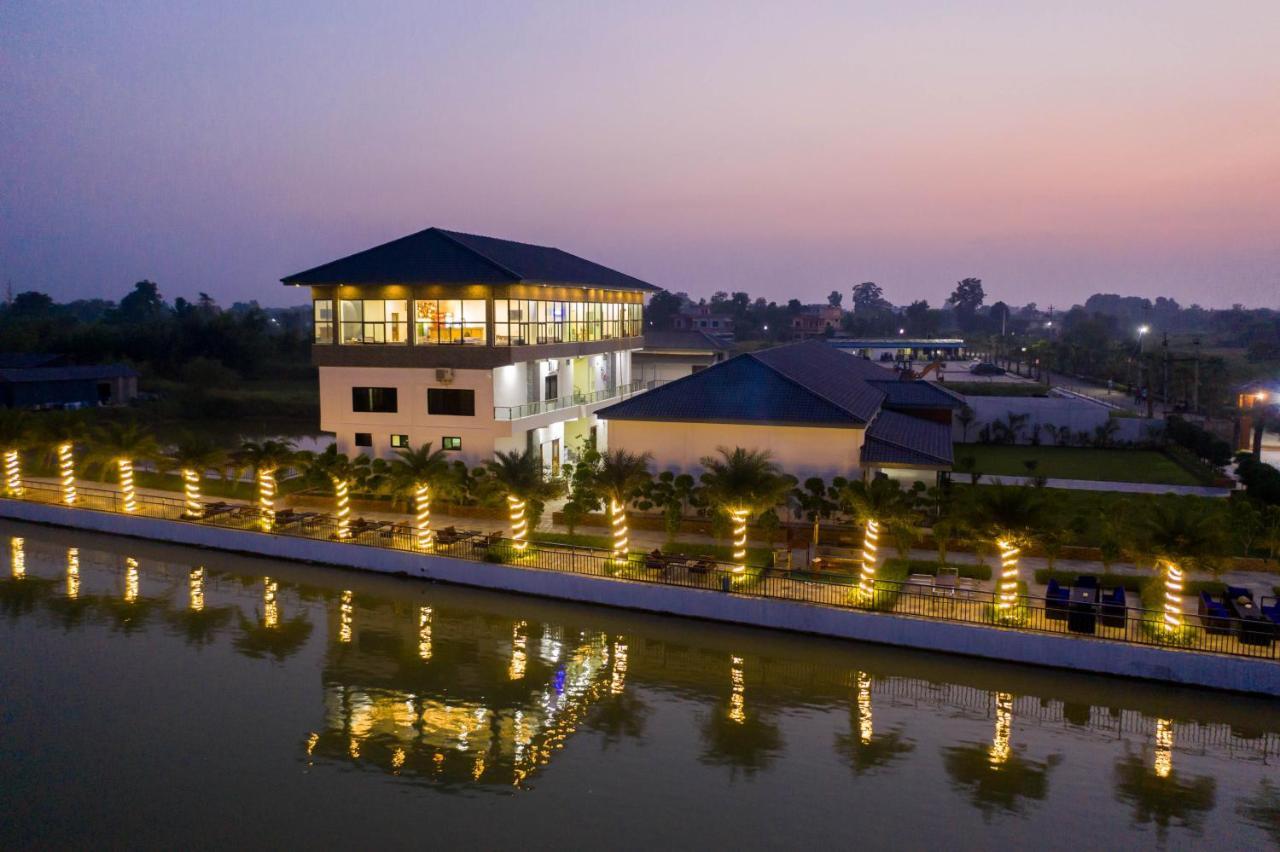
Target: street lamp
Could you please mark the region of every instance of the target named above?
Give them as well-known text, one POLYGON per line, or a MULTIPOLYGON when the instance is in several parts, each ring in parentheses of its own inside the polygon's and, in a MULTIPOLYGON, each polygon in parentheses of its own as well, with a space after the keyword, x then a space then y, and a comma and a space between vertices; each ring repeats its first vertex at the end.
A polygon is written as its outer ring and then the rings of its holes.
POLYGON ((1139 338, 1148 333, 1150 329, 1148 325, 1143 325, 1138 328, 1138 332, 1139 338))
POLYGON ((905 333, 905 328, 900 328, 898 333, 901 335, 904 335, 905 333))

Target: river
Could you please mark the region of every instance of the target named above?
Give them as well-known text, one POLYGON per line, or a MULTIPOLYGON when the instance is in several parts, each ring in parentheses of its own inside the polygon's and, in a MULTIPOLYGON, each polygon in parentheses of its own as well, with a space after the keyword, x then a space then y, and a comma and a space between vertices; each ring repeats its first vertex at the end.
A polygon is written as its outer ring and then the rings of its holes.
POLYGON ((1013 845, 1068 849, 1122 846, 1252 848, 1280 844, 1280 710, 1273 701, 672 619, 4 522, 0 524, 0 664, 4 712, 0 738, 1 842, 5 848, 85 846, 177 847, 246 846, 540 848, 989 848, 1013 845))

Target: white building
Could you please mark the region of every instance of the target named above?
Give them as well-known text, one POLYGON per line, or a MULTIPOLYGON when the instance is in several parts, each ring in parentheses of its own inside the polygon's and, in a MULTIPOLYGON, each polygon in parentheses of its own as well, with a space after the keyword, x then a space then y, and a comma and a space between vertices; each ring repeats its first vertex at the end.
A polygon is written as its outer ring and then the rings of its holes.
POLYGON ((334 433, 341 453, 391 456, 396 449, 430 442, 474 466, 500 451, 533 449, 553 475, 583 440, 607 441, 595 410, 643 390, 644 384, 632 379, 631 353, 641 345, 643 297, 652 285, 556 249, 432 228, 282 279, 286 285, 310 287, 314 306, 313 362, 319 367, 321 428, 334 433))

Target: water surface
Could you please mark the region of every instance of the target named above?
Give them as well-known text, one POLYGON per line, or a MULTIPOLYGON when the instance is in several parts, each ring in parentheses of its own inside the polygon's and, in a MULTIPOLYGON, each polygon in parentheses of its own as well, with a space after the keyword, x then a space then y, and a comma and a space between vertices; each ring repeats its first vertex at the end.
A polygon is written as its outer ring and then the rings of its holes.
POLYGON ((1280 709, 1270 701, 669 619, 18 524, 0 523, 0 672, 4 707, 0 732, 0 842, 5 848, 97 844, 178 847, 283 845, 508 848, 902 847, 984 848, 1013 843, 1045 848, 1140 846, 1253 848, 1280 843, 1280 709))

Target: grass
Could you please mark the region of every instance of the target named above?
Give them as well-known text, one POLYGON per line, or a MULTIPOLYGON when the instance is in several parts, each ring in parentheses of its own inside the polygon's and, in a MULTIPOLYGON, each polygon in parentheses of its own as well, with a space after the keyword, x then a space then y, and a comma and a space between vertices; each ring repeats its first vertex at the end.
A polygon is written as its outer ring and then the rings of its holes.
POLYGON ((953 392, 968 396, 1036 397, 1046 397, 1049 389, 1047 385, 1036 383, 1008 382, 959 382, 945 381, 942 386, 953 392))
POLYGON ((1073 447, 978 444, 957 444, 954 449, 956 461, 968 457, 974 458, 975 470, 988 477, 1041 475, 1049 478, 1179 485, 1199 485, 1200 481, 1170 457, 1156 450, 1106 449, 1073 447), (1029 471, 1025 463, 1028 459, 1037 462, 1034 471, 1029 471))

